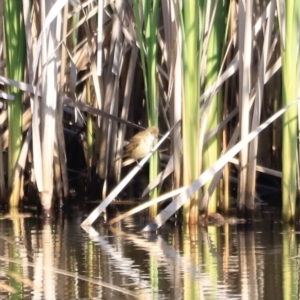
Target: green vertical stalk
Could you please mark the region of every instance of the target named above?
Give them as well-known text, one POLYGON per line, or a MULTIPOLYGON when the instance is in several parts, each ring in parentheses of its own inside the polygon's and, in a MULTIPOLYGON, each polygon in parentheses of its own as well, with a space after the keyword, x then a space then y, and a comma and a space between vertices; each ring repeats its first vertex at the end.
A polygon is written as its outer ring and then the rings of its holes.
MULTIPOLYGON (((25 60, 26 56, 25 49, 25 37, 24 24, 21 17, 22 9, 22 0, 5 0, 4 3, 5 31, 6 43, 7 71, 8 77, 18 81, 23 81, 24 75, 25 60)), ((12 184, 13 176, 20 153, 22 144, 22 92, 17 88, 9 86, 7 91, 15 96, 15 100, 8 103, 8 117, 9 137, 8 156, 9 158, 8 181, 10 187, 12 184)), ((17 206, 19 201, 19 197, 20 181, 14 183, 10 200, 10 206, 17 206)))
MULTIPOLYGON (((137 30, 141 56, 142 65, 144 81, 146 93, 146 98, 149 126, 158 126, 158 100, 156 80, 157 49, 157 35, 158 13, 158 8, 159 0, 150 1, 152 0, 143 1, 143 10, 145 33, 145 42, 143 39, 143 27, 139 13, 139 0, 134 0, 134 10, 137 26, 137 30), (145 45, 147 55, 144 54, 143 45, 145 45)), ((150 182, 158 175, 158 155, 156 152, 151 158, 150 163, 149 180, 150 182)), ((150 218, 157 216, 157 205, 155 205, 150 208, 150 218)), ((157 197, 157 188, 151 193, 151 197, 157 197)))
MULTIPOLYGON (((206 88, 210 87, 217 80, 221 64, 222 54, 223 56, 222 45, 224 40, 225 30, 225 1, 215 0, 212 3, 212 10, 217 3, 216 13, 209 40, 207 53, 206 76, 206 88)), ((203 170, 209 168, 212 164, 216 162, 220 154, 220 136, 215 135, 204 145, 203 158, 203 170)), ((208 115, 207 127, 206 131, 208 132, 217 126, 221 122, 222 108, 222 101, 220 91, 212 100, 209 110, 208 115)), ((208 212, 211 213, 215 212, 217 208, 217 194, 215 190, 209 201, 208 212)), ((210 186, 210 181, 205 185, 204 190, 205 190, 210 186)))
MULTIPOLYGON (((199 103, 198 99, 199 91, 199 72, 197 67, 199 64, 199 57, 198 53, 199 49, 199 1, 197 0, 193 1, 185 0, 183 2, 183 27, 184 31, 183 52, 184 95, 183 100, 182 136, 183 142, 183 177, 184 185, 189 185, 198 176, 200 163, 199 152, 199 103)), ((184 222, 197 223, 198 221, 198 206, 197 195, 189 200, 184 206, 184 222)))
MULTIPOLYGON (((148 48, 148 54, 147 58, 148 68, 148 88, 149 86, 148 95, 148 120, 149 126, 158 126, 158 100, 156 80, 157 48, 157 40, 156 42, 157 35, 158 13, 158 5, 159 1, 155 0, 153 3, 153 12, 148 20, 146 24, 146 36, 148 48)), ((154 180, 158 173, 158 151, 151 157, 150 161, 149 180, 150 181, 154 180)), ((150 218, 156 217, 157 213, 157 205, 150 206, 150 218)), ((155 199, 158 195, 158 190, 154 189, 150 196, 155 199)), ((147 1, 149 7, 151 1, 147 1)))
MULTIPOLYGON (((293 220, 295 215, 297 184, 297 109, 291 108, 283 115, 283 134, 282 157, 282 198, 283 204, 282 209, 283 221, 289 221, 293 220)), ((286 21, 286 33, 285 48, 282 54, 282 75, 283 79, 282 90, 283 96, 282 94, 283 107, 297 98, 298 81, 299 77, 298 68, 299 61, 298 46, 298 33, 300 8, 299 1, 295 0, 285 0, 286 13, 285 19, 286 21)))
MULTIPOLYGON (((86 131, 87 137, 87 157, 88 161, 87 161, 89 169, 92 165, 93 147, 93 132, 92 115, 89 113, 87 113, 87 124, 86 128, 87 132, 86 131)), ((91 104, 90 82, 90 81, 89 77, 86 82, 86 100, 87 104, 91 104)))

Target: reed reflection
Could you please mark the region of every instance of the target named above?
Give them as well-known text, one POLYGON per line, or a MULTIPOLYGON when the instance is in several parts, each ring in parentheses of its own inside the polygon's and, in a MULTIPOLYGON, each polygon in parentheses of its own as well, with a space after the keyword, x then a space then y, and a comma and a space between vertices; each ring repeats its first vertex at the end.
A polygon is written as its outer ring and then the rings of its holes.
POLYGON ((296 227, 283 226, 279 223, 262 219, 251 224, 215 226, 194 226, 167 224, 156 234, 146 235, 138 232, 144 225, 141 219, 137 227, 133 218, 114 227, 107 227, 100 223, 95 227, 90 227, 85 230, 80 229, 81 217, 65 218, 56 223, 46 223, 36 218, 14 218, 11 213, 6 219, 0 220, 0 255, 1 269, 0 296, 4 299, 16 298, 39 299, 62 299, 81 298, 114 299, 118 298, 127 299, 265 299, 293 299, 299 297, 298 262, 299 241, 296 227))

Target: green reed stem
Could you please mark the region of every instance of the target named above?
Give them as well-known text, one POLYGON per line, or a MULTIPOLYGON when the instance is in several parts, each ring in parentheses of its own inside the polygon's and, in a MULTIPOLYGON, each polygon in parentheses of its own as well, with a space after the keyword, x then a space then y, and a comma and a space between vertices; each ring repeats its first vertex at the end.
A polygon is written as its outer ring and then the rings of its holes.
MULTIPOLYGON (((297 185, 297 113, 297 109, 291 108, 283 115, 283 134, 282 157, 282 171, 283 175, 282 180, 282 198, 283 204, 282 209, 283 221, 289 221, 293 220, 295 216, 297 185)), ((284 106, 296 99, 297 95, 299 75, 299 55, 298 51, 299 47, 298 40, 299 19, 300 9, 299 1, 295 0, 285 0, 286 14, 285 18, 286 22, 286 31, 285 48, 282 54, 282 74, 283 78, 282 87, 283 106, 284 106)))
MULTIPOLYGON (((24 23, 22 17, 22 0, 6 0, 4 3, 4 13, 5 21, 4 19, 6 42, 7 72, 8 77, 17 81, 24 81, 24 72, 26 55, 24 23)), ((8 101, 8 116, 9 138, 8 155, 9 159, 8 168, 8 183, 11 187, 14 173, 21 149, 22 143, 22 92, 17 88, 9 86, 7 91, 15 96, 15 101, 8 101)), ((19 192, 15 190, 20 188, 20 185, 16 183, 13 188, 10 203, 11 206, 17 206, 19 199, 19 192)))
MULTIPOLYGON (((138 39, 140 47, 141 58, 146 95, 146 98, 149 126, 158 126, 158 102, 157 87, 156 83, 157 79, 156 75, 157 53, 157 32, 158 14, 159 0, 150 1, 150 0, 143 1, 143 18, 144 22, 142 22, 142 18, 139 13, 139 0, 134 0, 134 10, 137 27, 138 39), (144 26, 145 37, 143 37, 143 24, 144 26), (143 45, 145 47, 146 53, 144 53, 143 45)), ((150 159, 149 181, 151 182, 158 174, 158 155, 156 152, 150 159)), ((157 215, 157 205, 155 205, 150 208, 150 217, 152 218, 157 215)), ((158 193, 157 189, 154 189, 151 194, 151 197, 157 197, 158 193)))

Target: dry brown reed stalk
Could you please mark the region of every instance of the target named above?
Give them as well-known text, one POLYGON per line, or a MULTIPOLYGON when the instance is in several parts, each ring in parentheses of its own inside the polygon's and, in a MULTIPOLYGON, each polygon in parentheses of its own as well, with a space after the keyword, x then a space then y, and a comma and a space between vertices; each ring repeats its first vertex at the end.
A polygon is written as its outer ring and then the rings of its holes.
MULTIPOLYGON (((166 1, 162 4, 163 20, 164 24, 165 50, 166 55, 165 59, 166 63, 166 69, 168 77, 167 94, 169 101, 169 107, 168 112, 170 116, 170 126, 172 126, 181 120, 182 116, 182 66, 181 62, 182 46, 182 29, 180 23, 180 14, 179 7, 175 1, 168 2, 166 1)), ((173 181, 174 188, 179 188, 181 182, 182 160, 181 151, 182 147, 181 138, 181 130, 180 126, 177 126, 172 133, 171 137, 172 141, 171 146, 171 152, 173 155, 174 172, 173 181)))
MULTIPOLYGON (((253 0, 247 1, 243 0, 239 2, 238 27, 239 49, 240 53, 239 68, 239 108, 240 136, 241 140, 245 139, 249 133, 249 103, 251 88, 251 71, 252 49, 252 29, 253 23, 252 18, 253 0)), ((247 175, 248 153, 248 147, 244 147, 240 154, 240 166, 238 192, 238 207, 242 215, 244 211, 246 203, 246 191, 247 175)))
MULTIPOLYGON (((265 33, 261 58, 258 64, 258 73, 256 87, 256 99, 253 112, 251 126, 251 131, 255 130, 259 126, 261 118, 264 89, 265 76, 267 67, 269 60, 269 53, 271 41, 272 31, 274 25, 275 5, 275 0, 271 0, 270 5, 270 16, 267 21, 265 33)), ((245 194, 246 200, 246 208, 247 214, 253 217, 254 214, 255 202, 256 170, 258 150, 258 138, 255 138, 249 145, 249 161, 247 173, 247 181, 245 194)))

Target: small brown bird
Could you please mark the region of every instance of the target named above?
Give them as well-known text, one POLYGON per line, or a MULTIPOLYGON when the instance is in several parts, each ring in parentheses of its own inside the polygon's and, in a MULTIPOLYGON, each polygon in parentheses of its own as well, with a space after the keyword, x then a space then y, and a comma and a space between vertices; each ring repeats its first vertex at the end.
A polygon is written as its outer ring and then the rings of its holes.
POLYGON ((116 161, 120 159, 125 157, 129 157, 136 160, 140 159, 146 156, 151 151, 154 140, 158 137, 159 130, 156 126, 153 126, 149 127, 145 130, 138 133, 130 139, 129 143, 125 146, 124 152, 123 155, 115 160, 116 161))

